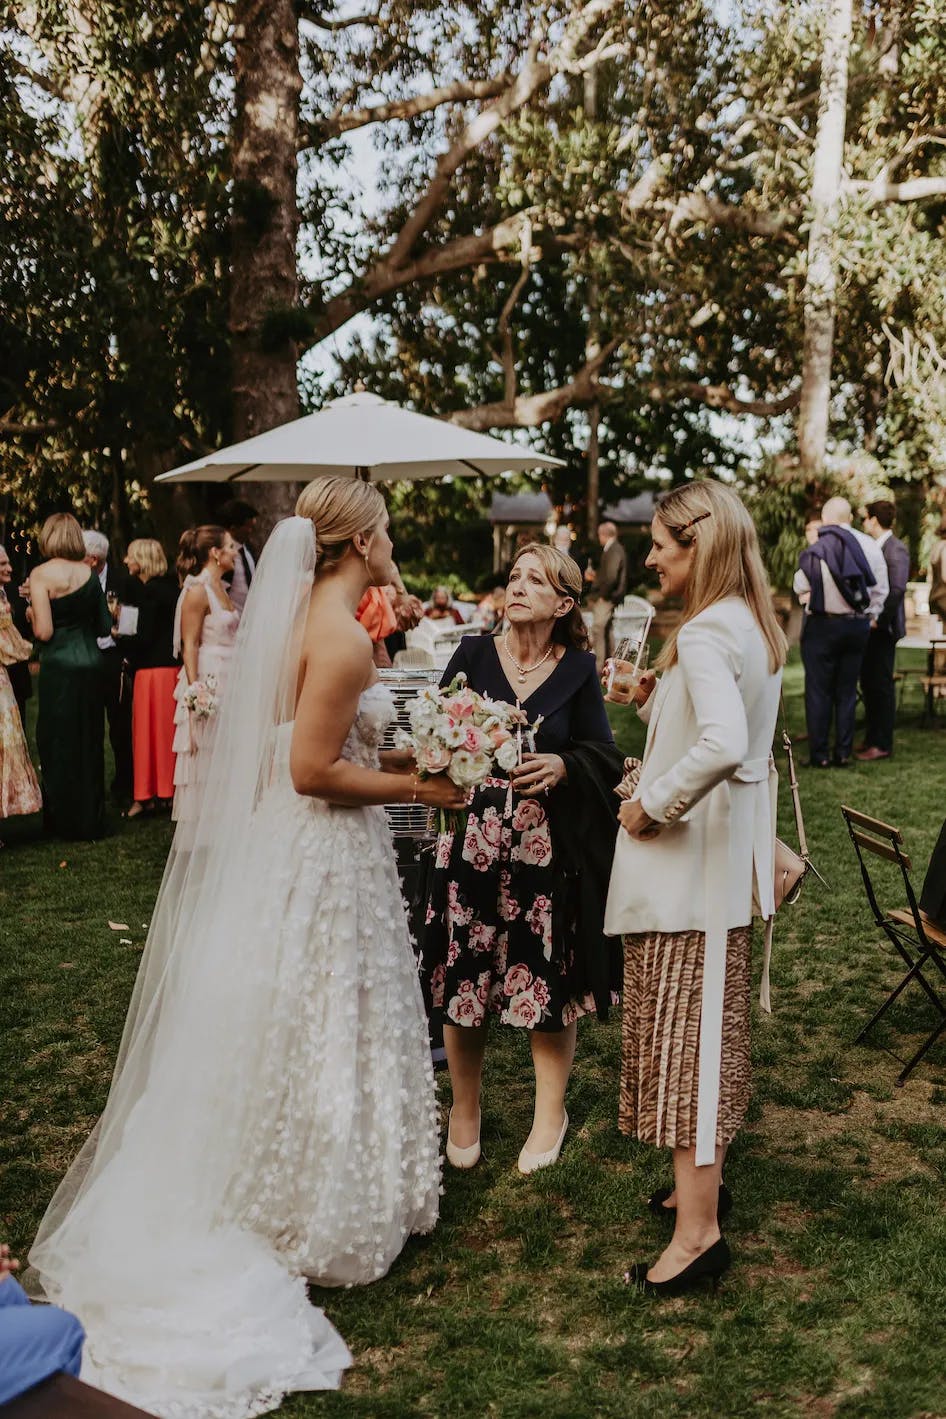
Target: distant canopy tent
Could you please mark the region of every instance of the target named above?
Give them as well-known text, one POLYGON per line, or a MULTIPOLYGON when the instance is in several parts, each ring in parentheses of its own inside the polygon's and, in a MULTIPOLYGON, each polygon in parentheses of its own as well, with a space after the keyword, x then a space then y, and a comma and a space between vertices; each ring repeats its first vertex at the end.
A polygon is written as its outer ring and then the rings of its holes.
POLYGON ((533 493, 511 494, 494 493, 487 517, 493 529, 493 572, 498 573, 504 570, 513 559, 517 539, 520 534, 528 532, 534 534, 536 540, 544 538, 547 524, 554 515, 553 503, 545 492, 533 493))
POLYGON ((602 510, 602 521, 611 521, 620 526, 650 526, 656 506, 656 496, 648 490, 632 497, 625 497, 602 510))

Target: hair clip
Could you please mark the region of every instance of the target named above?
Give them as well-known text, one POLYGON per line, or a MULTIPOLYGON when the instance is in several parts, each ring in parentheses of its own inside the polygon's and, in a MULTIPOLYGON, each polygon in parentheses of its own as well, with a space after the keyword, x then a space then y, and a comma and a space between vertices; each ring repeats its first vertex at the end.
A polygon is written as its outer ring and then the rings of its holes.
POLYGON ((678 531, 681 534, 693 527, 697 523, 711 516, 711 511, 704 511, 694 517, 688 522, 679 528, 678 531))

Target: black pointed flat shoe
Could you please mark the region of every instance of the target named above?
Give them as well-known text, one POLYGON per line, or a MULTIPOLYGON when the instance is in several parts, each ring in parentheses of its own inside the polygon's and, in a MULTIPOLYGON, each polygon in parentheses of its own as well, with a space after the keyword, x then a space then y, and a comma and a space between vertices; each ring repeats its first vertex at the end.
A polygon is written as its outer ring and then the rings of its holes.
POLYGON ((646 1278, 650 1263, 645 1262, 633 1264, 628 1273, 629 1284, 633 1284, 644 1293, 659 1296, 676 1296, 693 1290, 705 1280, 710 1280, 715 1291, 723 1274, 728 1270, 731 1264, 731 1254, 725 1239, 721 1238, 674 1276, 663 1281, 653 1281, 646 1278))
MULTIPOLYGON (((648 1200, 647 1206, 655 1216, 674 1218, 676 1208, 668 1208, 663 1205, 674 1189, 667 1187, 658 1190, 648 1200)), ((732 1195, 726 1185, 722 1183, 719 1190, 719 1197, 717 1215, 718 1222, 722 1223, 732 1210, 733 1204, 732 1195)))

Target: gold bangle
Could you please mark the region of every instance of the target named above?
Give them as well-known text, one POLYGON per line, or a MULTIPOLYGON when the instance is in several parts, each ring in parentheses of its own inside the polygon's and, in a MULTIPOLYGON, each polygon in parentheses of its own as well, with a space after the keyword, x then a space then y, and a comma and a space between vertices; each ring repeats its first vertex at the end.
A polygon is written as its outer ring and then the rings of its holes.
POLYGON ((416 775, 412 775, 412 793, 411 804, 417 804, 418 780, 416 775))

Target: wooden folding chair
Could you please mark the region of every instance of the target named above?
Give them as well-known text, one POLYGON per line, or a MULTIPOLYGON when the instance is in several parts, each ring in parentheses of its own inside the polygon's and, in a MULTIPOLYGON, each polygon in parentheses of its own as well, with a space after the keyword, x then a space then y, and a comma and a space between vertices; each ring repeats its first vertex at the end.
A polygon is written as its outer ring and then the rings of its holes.
POLYGON ((896 1081, 898 1087, 902 1087, 908 1077, 946 1028, 946 1004, 923 972, 928 969, 938 973, 936 984, 942 987, 946 979, 946 931, 934 923, 918 906, 910 877, 912 862, 903 850, 903 838, 899 829, 842 805, 841 810, 857 854, 866 893, 876 923, 884 932, 907 967, 906 974, 857 1037, 855 1043, 860 1043, 911 981, 916 981, 930 1000, 939 1018, 939 1022, 922 1045, 904 1067, 896 1081), (882 912, 865 856, 873 855, 897 865, 901 874, 908 907, 882 912))

